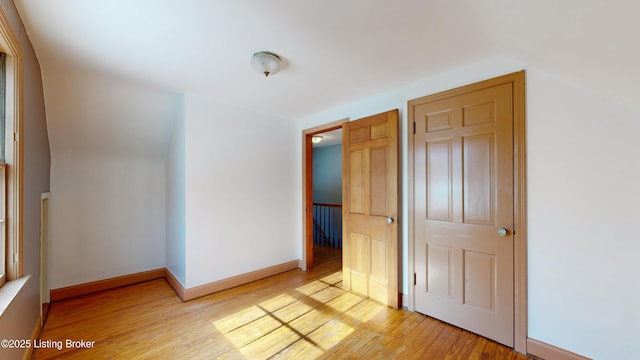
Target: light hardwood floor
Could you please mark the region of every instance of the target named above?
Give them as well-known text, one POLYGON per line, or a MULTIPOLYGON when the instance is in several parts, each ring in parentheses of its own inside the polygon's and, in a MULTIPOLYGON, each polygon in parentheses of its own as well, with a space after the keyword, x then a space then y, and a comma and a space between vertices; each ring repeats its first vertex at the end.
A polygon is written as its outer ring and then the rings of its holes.
POLYGON ((412 312, 394 310, 341 289, 340 254, 323 248, 317 255, 317 267, 311 272, 293 271, 185 303, 181 302, 164 280, 156 280, 57 302, 51 305, 46 323, 40 337, 43 345, 57 345, 56 341, 62 341, 62 350, 41 348, 35 350, 33 359, 317 359, 528 359, 509 348, 437 320, 412 312), (66 346, 67 339, 74 341, 95 341, 91 349, 71 349, 66 346))

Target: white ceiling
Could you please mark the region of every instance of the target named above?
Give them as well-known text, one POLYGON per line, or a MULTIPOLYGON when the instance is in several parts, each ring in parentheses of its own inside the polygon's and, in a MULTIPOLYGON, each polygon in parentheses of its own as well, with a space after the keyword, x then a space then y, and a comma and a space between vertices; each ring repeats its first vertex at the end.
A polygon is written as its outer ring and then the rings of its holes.
POLYGON ((48 128, 52 154, 67 150, 74 153, 92 151, 164 157, 171 134, 179 93, 202 93, 222 104, 294 120, 425 78, 492 59, 509 59, 568 82, 633 109, 640 109, 640 49, 637 38, 640 33, 640 1, 632 0, 393 0, 180 0, 14 0, 35 50, 42 70, 48 128), (287 67, 268 79, 251 69, 250 56, 258 50, 274 51, 285 59, 287 67))
MULTIPOLYGON (((375 93, 413 80, 429 72, 438 61, 427 59, 421 43, 425 33, 436 32, 440 26, 422 18, 435 8, 424 1, 397 2, 361 0, 351 1, 300 1, 294 0, 252 1, 234 0, 224 1, 110 0, 106 1, 64 0, 55 1, 23 0, 18 2, 25 25, 39 57, 44 64, 54 59, 81 63, 107 73, 151 83, 176 92, 208 92, 224 103, 282 116, 293 117, 375 93), (288 63, 287 68, 272 78, 266 79, 253 71, 249 64, 251 54, 258 50, 267 50, 279 53, 288 63)), ((441 47, 452 38, 433 41, 434 46, 441 47)), ((466 64, 468 59, 455 61, 466 64)))
POLYGON ((323 137, 321 142, 312 144, 314 148, 325 147, 335 145, 342 144, 342 128, 318 134, 318 135, 323 137))
POLYGON ((282 117, 296 118, 348 102, 464 65, 490 58, 512 58, 561 76, 578 85, 592 88, 603 95, 635 107, 640 104, 639 79, 640 49, 638 45, 640 2, 632 0, 537 0, 325 0, 321 1, 265 0, 15 0, 44 72, 49 63, 64 63, 87 67, 105 75, 123 78, 175 92, 197 92, 210 94, 220 102, 282 117), (289 63, 284 70, 268 79, 256 73, 249 64, 251 54, 259 50, 274 51, 289 63))

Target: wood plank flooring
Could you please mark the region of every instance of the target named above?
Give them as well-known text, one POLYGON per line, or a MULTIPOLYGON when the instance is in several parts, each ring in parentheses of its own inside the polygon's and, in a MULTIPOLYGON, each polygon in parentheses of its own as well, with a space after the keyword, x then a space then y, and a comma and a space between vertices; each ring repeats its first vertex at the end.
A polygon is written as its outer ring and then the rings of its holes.
POLYGON ((499 344, 442 322, 417 313, 394 310, 341 289, 340 254, 325 248, 316 253, 316 267, 312 272, 293 271, 185 303, 181 302, 164 280, 156 280, 57 302, 50 306, 47 320, 40 337, 41 348, 34 350, 33 359, 523 359, 527 357, 499 344), (87 348, 68 348, 67 339, 73 341, 88 341, 87 348))

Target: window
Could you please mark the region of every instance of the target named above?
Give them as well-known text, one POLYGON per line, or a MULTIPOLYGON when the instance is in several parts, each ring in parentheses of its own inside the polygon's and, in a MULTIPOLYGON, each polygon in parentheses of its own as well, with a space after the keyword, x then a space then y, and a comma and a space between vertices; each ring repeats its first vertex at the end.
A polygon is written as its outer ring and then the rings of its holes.
POLYGON ((6 93, 5 89, 6 85, 6 78, 5 64, 6 54, 4 53, 0 53, 0 163, 5 163, 5 107, 6 93))
POLYGON ((5 150, 5 105, 6 94, 5 89, 6 85, 5 78, 5 64, 6 54, 0 52, 0 255, 3 260, 0 264, 0 287, 6 282, 6 264, 8 263, 6 253, 7 244, 6 231, 6 173, 5 150))
POLYGON ((8 261, 2 261, 0 265, 0 287, 6 282, 6 264, 9 260, 6 255, 6 239, 7 241, 6 232, 6 167, 6 163, 2 162, 0 165, 0 255, 2 255, 2 259, 8 261))
POLYGON ((22 205, 22 104, 22 50, 18 40, 2 8, 0 8, 0 81, 0 180, 0 286, 9 281, 20 278, 23 274, 22 263, 22 223, 21 219, 22 205))

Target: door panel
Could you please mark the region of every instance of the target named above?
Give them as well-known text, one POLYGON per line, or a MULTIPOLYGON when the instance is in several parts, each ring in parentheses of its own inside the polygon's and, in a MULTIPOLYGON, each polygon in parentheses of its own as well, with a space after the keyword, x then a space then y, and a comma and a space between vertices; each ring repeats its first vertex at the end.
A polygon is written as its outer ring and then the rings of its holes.
POLYGON ((438 220, 452 221, 452 197, 451 150, 451 141, 445 141, 443 142, 434 142, 427 144, 428 174, 429 180, 427 184, 428 201, 427 204, 427 215, 429 219, 438 220))
POLYGON ((463 157, 464 161, 463 182, 463 201, 464 205, 463 218, 465 223, 482 224, 490 225, 495 223, 492 208, 492 194, 495 194, 494 182, 492 178, 492 173, 493 153, 494 143, 492 134, 484 134, 477 136, 463 138, 463 157))
POLYGON ((387 179, 387 151, 386 147, 370 148, 371 164, 371 215, 383 216, 387 216, 387 185, 386 187, 387 179))
POLYGON ((464 300, 464 304, 483 310, 488 311, 495 312, 495 271, 495 256, 490 254, 485 254, 472 251, 464 251, 465 257, 465 277, 464 300))
POLYGON ((427 244, 426 251, 427 267, 427 290, 432 294, 449 299, 453 299, 453 249, 449 247, 444 246, 427 244))
POLYGON ((398 307, 397 270, 398 242, 397 238, 398 186, 398 141, 397 137, 398 111, 396 110, 343 124, 343 228, 345 241, 343 245, 343 284, 346 288, 372 298, 393 307, 398 307), (387 218, 395 220, 388 223, 387 218))
POLYGON ((513 347, 513 234, 510 230, 506 236, 499 236, 497 230, 502 227, 513 229, 513 112, 512 85, 508 83, 442 99, 432 100, 425 98, 413 101, 413 120, 416 125, 414 148, 415 192, 415 247, 416 285, 415 290, 416 310, 477 333, 513 347))
MULTIPOLYGON (((349 280, 350 278, 351 289, 360 293, 366 293, 368 288, 367 283, 367 270, 368 265, 366 256, 368 249, 369 237, 364 234, 360 234, 353 232, 349 236, 351 250, 348 257, 350 266, 349 280)), ((345 258, 343 256, 343 263, 345 258)))
POLYGON ((349 198, 350 210, 353 213, 364 214, 365 204, 365 194, 364 179, 365 175, 364 160, 364 150, 349 152, 349 175, 350 181, 349 185, 350 191, 350 200, 349 198))

